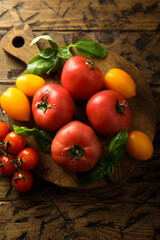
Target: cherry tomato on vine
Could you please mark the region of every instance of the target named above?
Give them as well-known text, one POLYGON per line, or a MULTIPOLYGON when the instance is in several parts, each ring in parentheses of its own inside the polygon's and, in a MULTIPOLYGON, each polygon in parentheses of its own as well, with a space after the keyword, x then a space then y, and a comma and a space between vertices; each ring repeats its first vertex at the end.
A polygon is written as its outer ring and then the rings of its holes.
POLYGON ((15 163, 15 160, 13 156, 11 155, 5 156, 7 155, 2 155, 0 158, 0 172, 2 176, 7 176, 12 175, 16 172, 16 168, 14 164, 12 162, 13 160, 15 163), (11 160, 12 158, 12 161, 11 160))
POLYGON ((23 121, 29 121, 30 119, 31 108, 30 107, 29 101, 24 93, 20 90, 14 87, 9 87, 1 96, 1 105, 4 111, 12 118, 16 120, 23 121))
POLYGON ((31 173, 27 171, 23 170, 22 169, 22 173, 20 172, 19 171, 14 174, 12 178, 12 185, 17 191, 21 192, 25 192, 27 191, 32 187, 33 183, 33 178, 31 173), (25 175, 25 179, 24 177, 25 175))
POLYGON ((32 148, 25 148, 21 150, 17 156, 19 164, 18 165, 21 169, 26 170, 30 170, 34 168, 38 163, 39 159, 38 153, 32 148))
POLYGON ((113 90, 117 92, 123 97, 126 99, 130 98, 136 95, 136 88, 134 80, 131 77, 128 73, 122 70, 117 68, 112 68, 114 69, 109 70, 105 76, 104 79, 104 84, 106 88, 106 89, 113 90))
POLYGON ((53 160, 61 167, 65 170, 69 172, 83 172, 88 170, 94 167, 98 161, 100 157, 101 153, 101 147, 98 139, 95 133, 91 127, 79 121, 71 121, 64 126, 58 131, 53 140, 51 146, 51 152, 53 160))
POLYGON ((45 85, 45 80, 41 77, 37 75, 33 74, 27 74, 19 76, 16 80, 16 84, 17 88, 21 90, 25 95, 29 96, 33 96, 37 90, 45 85))
POLYGON ((32 110, 34 119, 38 126, 39 126, 46 130, 53 131, 57 130, 72 119, 74 111, 74 102, 70 94, 66 89, 61 86, 57 84, 47 84, 38 90, 35 94, 33 98, 32 105, 32 110))
POLYGON ((3 141, 5 137, 9 132, 10 131, 8 125, 5 123, 1 121, 0 124, 0 142, 4 142, 3 141))
POLYGON ((129 129, 131 122, 131 112, 129 107, 127 101, 116 92, 111 90, 103 90, 93 95, 89 100, 87 104, 86 109, 87 116, 91 124, 96 131, 102 135, 110 137, 112 137, 122 130, 129 130, 129 129))
POLYGON ((102 87, 104 80, 101 70, 96 66, 89 60, 81 56, 74 56, 67 60, 63 68, 61 76, 61 80, 62 84, 71 94, 75 99, 87 99, 95 93, 99 91, 102 87))
POLYGON ((136 130, 134 130, 130 132, 129 131, 128 136, 127 151, 129 155, 138 160, 146 160, 150 159, 153 153, 153 145, 150 139, 144 132, 136 130))
POLYGON ((12 132, 9 132, 6 136, 4 140, 5 146, 4 144, 5 148, 6 149, 7 149, 9 153, 13 154, 17 154, 25 147, 26 141, 25 137, 17 135, 16 135, 14 131, 10 131, 12 132))

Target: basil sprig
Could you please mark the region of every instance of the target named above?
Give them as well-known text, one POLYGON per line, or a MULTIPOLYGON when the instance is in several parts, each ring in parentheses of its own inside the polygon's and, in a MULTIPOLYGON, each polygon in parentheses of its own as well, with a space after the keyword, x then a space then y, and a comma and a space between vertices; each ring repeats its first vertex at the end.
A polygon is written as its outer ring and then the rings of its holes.
POLYGON ((53 140, 51 136, 47 131, 43 130, 41 130, 37 127, 32 128, 22 127, 15 125, 13 125, 14 130, 16 134, 24 137, 35 136, 37 141, 39 145, 42 150, 43 151, 47 153, 51 153, 51 146, 52 140, 53 140))
POLYGON ((49 41, 50 47, 42 50, 34 57, 30 61, 27 66, 27 73, 30 74, 42 75, 43 74, 48 74, 52 73, 56 71, 62 67, 62 61, 63 59, 67 59, 73 56, 70 50, 72 46, 73 47, 74 47, 78 50, 79 54, 87 58, 96 57, 104 57, 108 54, 106 50, 98 43, 92 40, 87 39, 83 39, 79 40, 75 43, 67 46, 59 47, 52 38, 48 35, 37 36, 31 43, 30 46, 36 43, 40 40, 43 39, 49 41))
POLYGON ((88 171, 83 173, 81 173, 78 175, 79 179, 79 186, 86 186, 90 185, 99 180, 105 176, 108 175, 108 177, 112 177, 112 176, 114 172, 114 165, 118 163, 123 157, 126 151, 127 144, 127 140, 128 132, 126 130, 120 131, 116 136, 111 139, 108 147, 107 157, 101 156, 98 162, 95 167, 88 171))

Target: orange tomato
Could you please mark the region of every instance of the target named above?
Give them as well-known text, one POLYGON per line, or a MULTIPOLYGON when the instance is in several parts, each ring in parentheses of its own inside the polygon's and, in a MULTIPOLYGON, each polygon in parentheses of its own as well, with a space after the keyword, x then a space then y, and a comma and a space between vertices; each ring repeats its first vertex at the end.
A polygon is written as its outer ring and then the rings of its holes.
POLYGON ((7 124, 1 121, 0 122, 0 142, 4 142, 3 141, 5 137, 9 132, 10 130, 7 124))
POLYGON ((12 118, 16 120, 23 121, 28 121, 30 120, 31 108, 28 100, 25 94, 20 90, 14 87, 9 87, 1 96, 1 105, 4 111, 12 118))
POLYGON ((117 92, 123 97, 126 99, 128 99, 136 95, 136 88, 134 80, 132 79, 128 73, 122 70, 117 68, 112 68, 114 69, 109 70, 105 76, 104 79, 104 84, 107 89, 113 90, 117 92))
POLYGON ((129 132, 128 135, 127 151, 129 155, 136 159, 141 160, 146 160, 150 159, 153 153, 153 145, 151 141, 148 136, 144 133, 140 131, 136 130, 129 132))
POLYGON ((44 79, 42 77, 32 74, 27 74, 19 76, 16 80, 16 84, 17 88, 21 90, 25 95, 29 96, 33 96, 38 89, 42 87, 46 84, 44 79))

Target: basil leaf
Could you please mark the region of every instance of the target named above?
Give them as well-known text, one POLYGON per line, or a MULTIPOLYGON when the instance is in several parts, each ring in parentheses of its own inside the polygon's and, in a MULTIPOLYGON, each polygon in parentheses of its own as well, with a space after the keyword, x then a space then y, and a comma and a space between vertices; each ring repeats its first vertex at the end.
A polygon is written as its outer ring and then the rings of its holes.
POLYGON ((46 74, 50 75, 49 74, 54 72, 58 70, 62 65, 62 59, 56 56, 54 59, 54 63, 51 67, 51 69, 50 67, 46 73, 46 74))
POLYGON ((80 55, 86 58, 89 58, 96 57, 96 55, 93 55, 93 54, 81 49, 77 49, 80 55))
POLYGON ((51 46, 54 50, 58 50, 58 46, 52 38, 48 35, 41 35, 43 36, 39 36, 33 39, 30 45, 30 46, 37 42, 41 39, 48 40, 51 46))
POLYGON ((114 172, 114 164, 112 163, 108 163, 107 170, 107 174, 109 177, 113 177, 112 176, 114 172))
POLYGON ((65 47, 59 47, 57 52, 57 56, 61 58, 69 58, 73 56, 70 51, 70 48, 67 46, 63 46, 65 47))
POLYGON ((112 138, 109 144, 108 149, 108 157, 109 161, 111 161, 113 163, 118 163, 123 157, 125 153, 127 145, 127 140, 128 132, 125 130, 121 131, 116 135, 116 136, 112 138))
POLYGON ((36 128, 35 127, 31 129, 30 129, 26 127, 22 127, 15 125, 13 125, 13 128, 16 135, 19 135, 24 137, 35 136, 36 134, 36 128))
POLYGON ((44 50, 40 51, 38 55, 43 58, 48 59, 52 58, 56 52, 56 51, 51 48, 45 48, 47 49, 42 49, 44 50))
POLYGON ((98 43, 92 40, 86 39, 82 39, 78 41, 73 45, 77 48, 77 50, 82 52, 83 53, 82 51, 86 51, 84 53, 86 52, 91 54, 90 56, 96 57, 94 56, 100 57, 104 57, 108 54, 106 50, 98 43))
POLYGON ((50 59, 45 59, 41 57, 38 55, 36 56, 28 63, 27 68, 27 74, 34 74, 39 75, 44 74, 54 65, 55 59, 54 57, 50 59))

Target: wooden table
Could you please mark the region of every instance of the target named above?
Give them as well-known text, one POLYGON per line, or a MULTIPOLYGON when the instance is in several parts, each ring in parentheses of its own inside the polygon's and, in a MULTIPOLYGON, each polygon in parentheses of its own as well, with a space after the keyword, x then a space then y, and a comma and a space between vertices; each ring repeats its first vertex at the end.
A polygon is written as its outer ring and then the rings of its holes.
MULTIPOLYGON (((104 187, 98 189, 82 190, 81 191, 61 188, 46 181, 34 174, 34 187, 28 192, 21 194, 15 191, 11 193, 10 182, 9 178, 0 177, 0 240, 50 240, 122 240, 160 240, 160 140, 160 125, 158 122, 154 143, 154 153, 152 159, 141 163, 139 167, 116 183, 111 183, 108 188, 104 187)), ((0 40, 15 24, 28 23, 36 36, 44 34, 49 34, 60 45, 67 45, 82 38, 90 38, 99 42, 106 48, 115 52, 134 64, 141 72, 152 88, 154 97, 157 104, 157 111, 159 114, 160 86, 160 73, 159 69, 160 49, 160 2, 153 0, 134 1, 108 0, 91 1, 63 0, 48 0, 44 1, 38 0, 25 0, 21 1, 17 0, 5 0, 0 2, 0 40)), ((5 78, 12 82, 22 73, 25 68, 24 64, 0 49, 0 63, 3 67, 3 71, 0 72, 0 87, 5 89, 8 86, 4 84, 5 78)), ((44 48, 43 41, 39 46, 44 48)))

